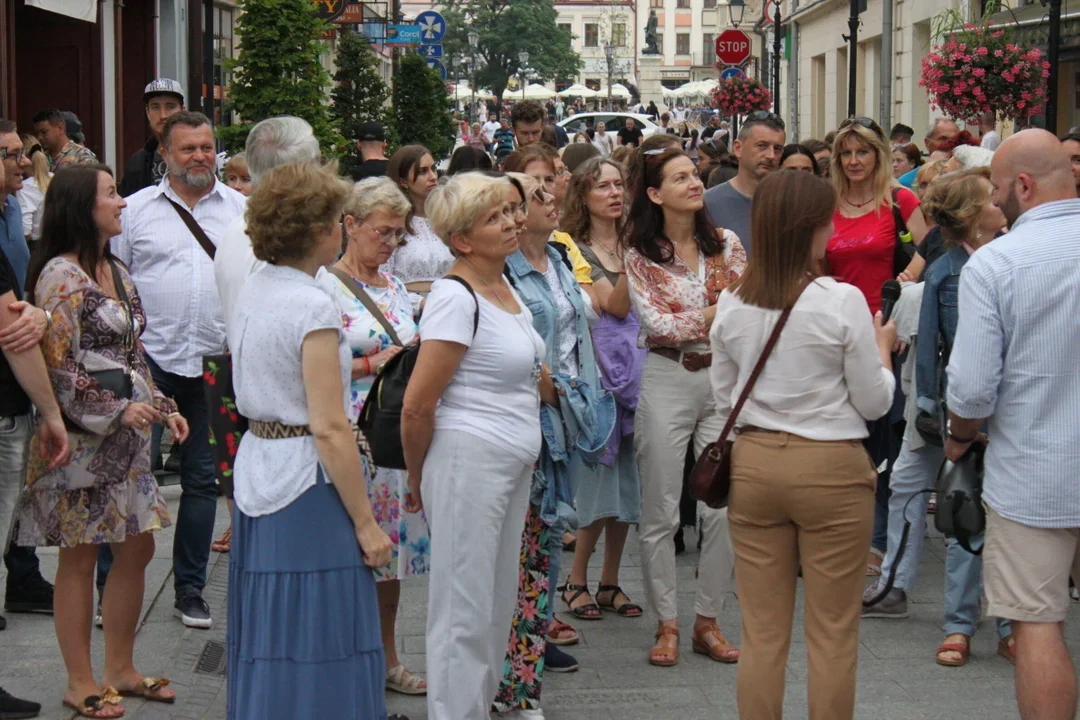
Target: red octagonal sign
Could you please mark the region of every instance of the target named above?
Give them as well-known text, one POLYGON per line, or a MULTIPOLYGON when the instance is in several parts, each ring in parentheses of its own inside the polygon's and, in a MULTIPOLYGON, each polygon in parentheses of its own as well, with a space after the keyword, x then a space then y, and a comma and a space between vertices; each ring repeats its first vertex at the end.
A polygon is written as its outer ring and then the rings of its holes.
POLYGON ((721 63, 727 65, 740 65, 750 58, 751 50, 751 41, 749 37, 744 31, 737 29, 728 29, 719 35, 715 42, 716 54, 721 63))

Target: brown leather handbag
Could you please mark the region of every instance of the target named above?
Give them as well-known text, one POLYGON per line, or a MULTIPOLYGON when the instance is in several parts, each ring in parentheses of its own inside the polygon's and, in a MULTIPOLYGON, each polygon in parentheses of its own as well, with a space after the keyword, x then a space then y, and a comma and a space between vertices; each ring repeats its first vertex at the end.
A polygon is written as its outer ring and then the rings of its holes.
POLYGON ((719 509, 727 507, 731 484, 731 456, 733 444, 728 438, 744 405, 778 340, 779 336, 791 313, 792 308, 786 308, 781 314, 750 376, 730 414, 718 440, 707 445, 695 464, 690 477, 690 493, 693 498, 704 503, 710 508, 719 509))

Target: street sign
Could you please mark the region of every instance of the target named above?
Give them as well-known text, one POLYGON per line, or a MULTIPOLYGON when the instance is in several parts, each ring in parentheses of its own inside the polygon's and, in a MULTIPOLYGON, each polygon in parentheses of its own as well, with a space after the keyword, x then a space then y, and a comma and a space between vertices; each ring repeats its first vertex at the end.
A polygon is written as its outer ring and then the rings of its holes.
POLYGON ((719 35, 715 42, 716 55, 722 64, 734 66, 743 64, 751 55, 751 39, 744 31, 737 29, 728 29, 719 35))
POLYGON ((346 9, 346 0, 312 0, 317 9, 317 13, 320 19, 328 21, 332 21, 339 17, 346 9))
POLYGON ((421 42, 421 30, 419 26, 414 24, 407 25, 395 24, 386 26, 386 45, 419 45, 421 42))
POLYGON ((340 24, 360 24, 364 22, 364 4, 356 2, 347 4, 343 2, 342 12, 333 21, 340 24))
POLYGON ((436 59, 427 59, 426 62, 433 70, 439 72, 441 79, 446 80, 447 78, 447 70, 440 60, 436 59))
POLYGON ((421 42, 425 44, 435 44, 441 42, 446 32, 446 23, 442 15, 435 11, 429 10, 421 13, 417 16, 416 25, 420 28, 421 38, 421 42))
POLYGON ((443 46, 440 44, 426 44, 421 46, 420 53, 424 58, 443 58, 443 46))
POLYGON ((720 77, 722 80, 733 79, 746 79, 746 74, 740 67, 727 67, 720 73, 720 77))

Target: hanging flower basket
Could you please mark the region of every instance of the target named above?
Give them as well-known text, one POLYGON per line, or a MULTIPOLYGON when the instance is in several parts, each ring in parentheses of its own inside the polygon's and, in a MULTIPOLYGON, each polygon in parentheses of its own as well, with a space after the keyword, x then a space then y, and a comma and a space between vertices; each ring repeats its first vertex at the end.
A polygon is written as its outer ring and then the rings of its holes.
POLYGON ((1011 34, 1005 30, 967 24, 951 29, 922 61, 922 77, 918 84, 926 89, 932 104, 953 118, 971 120, 984 112, 994 112, 1001 118, 1027 118, 1042 113, 1047 94, 1046 80, 1049 76, 1049 66, 1039 49, 1021 47, 1011 42, 1011 34))
POLYGON ((759 110, 766 110, 772 107, 772 95, 769 89, 756 79, 748 79, 731 78, 719 80, 719 85, 713 93, 713 106, 726 116, 746 115, 759 110))

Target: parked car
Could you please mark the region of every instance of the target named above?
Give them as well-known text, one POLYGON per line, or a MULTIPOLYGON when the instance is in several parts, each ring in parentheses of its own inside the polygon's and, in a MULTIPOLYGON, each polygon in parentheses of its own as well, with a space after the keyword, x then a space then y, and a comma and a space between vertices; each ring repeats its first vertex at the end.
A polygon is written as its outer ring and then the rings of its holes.
POLYGON ((599 122, 605 123, 605 131, 611 133, 616 133, 625 126, 627 117, 633 119, 637 128, 641 129, 644 137, 649 137, 659 130, 659 125, 652 120, 649 116, 641 114, 620 112, 587 112, 574 115, 556 123, 564 129, 571 139, 578 133, 586 129, 588 120, 591 119, 593 130, 599 122))

